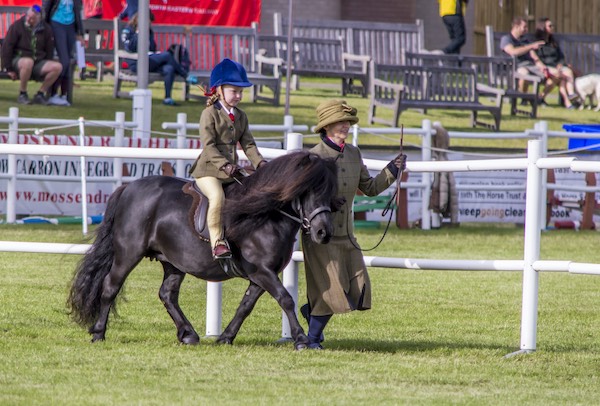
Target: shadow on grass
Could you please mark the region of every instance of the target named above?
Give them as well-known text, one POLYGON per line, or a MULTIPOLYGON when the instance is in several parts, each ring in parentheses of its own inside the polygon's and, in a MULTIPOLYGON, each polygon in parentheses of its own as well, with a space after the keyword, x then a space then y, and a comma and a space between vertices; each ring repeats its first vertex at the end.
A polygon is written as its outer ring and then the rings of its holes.
POLYGON ((474 350, 497 351, 503 354, 515 351, 515 347, 511 346, 486 344, 482 343, 431 341, 391 340, 370 340, 366 339, 356 340, 333 340, 322 343, 324 347, 329 350, 367 352, 390 353, 392 354, 399 353, 444 352, 450 352, 466 350, 474 350))

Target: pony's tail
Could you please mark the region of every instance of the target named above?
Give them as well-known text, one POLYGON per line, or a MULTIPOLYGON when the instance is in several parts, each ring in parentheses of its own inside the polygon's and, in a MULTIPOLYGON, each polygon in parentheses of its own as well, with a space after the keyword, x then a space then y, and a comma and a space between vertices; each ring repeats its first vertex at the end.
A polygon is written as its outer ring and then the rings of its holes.
POLYGON ((124 185, 115 190, 108 201, 103 220, 95 232, 96 238, 92 246, 79 263, 73 278, 67 302, 69 313, 75 322, 85 327, 91 326, 96 320, 99 314, 101 301, 103 281, 111 269, 114 256, 112 230, 119 199, 126 185, 124 185))

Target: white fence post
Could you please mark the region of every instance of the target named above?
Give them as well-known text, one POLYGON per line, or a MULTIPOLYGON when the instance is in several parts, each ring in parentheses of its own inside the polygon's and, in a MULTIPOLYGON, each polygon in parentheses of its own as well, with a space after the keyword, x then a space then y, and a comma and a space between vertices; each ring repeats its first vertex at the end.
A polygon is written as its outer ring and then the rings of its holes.
MULTIPOLYGON (((548 151, 548 121, 540 121, 537 125, 537 129, 542 133, 540 138, 540 153, 541 157, 547 157, 548 151)), ((541 198, 543 204, 547 199, 547 170, 543 170, 541 174, 541 198)), ((546 216, 547 214, 544 205, 542 205, 542 210, 539 211, 540 217, 540 226, 541 230, 546 230, 546 216)))
POLYGON ((285 128, 283 136, 284 136, 284 149, 288 149, 289 150, 287 146, 288 136, 291 132, 293 132, 294 119, 292 115, 288 114, 284 115, 284 122, 283 124, 285 128))
MULTIPOLYGON (((125 112, 116 112, 115 116, 115 120, 117 124, 115 128, 114 143, 115 147, 122 147, 124 142, 125 120, 125 112)), ((123 158, 113 158, 113 173, 116 179, 115 186, 118 187, 122 185, 123 171, 122 169, 123 165, 123 158)))
MULTIPOLYGON (((7 184, 7 200, 6 219, 7 223, 16 223, 16 181, 17 183, 16 175, 17 171, 16 164, 16 155, 12 154, 8 154, 8 172, 9 178, 7 184)), ((18 144, 18 125, 19 109, 15 107, 11 107, 9 110, 9 116, 11 120, 9 124, 9 144, 18 144)))
POLYGON ((220 335, 222 331, 222 282, 213 282, 207 281, 206 316, 206 337, 216 337, 220 335))
POLYGON ((133 134, 134 139, 142 139, 142 147, 148 147, 151 131, 152 91, 148 89, 135 88, 131 93, 133 97, 132 110, 133 108, 133 121, 136 122, 137 126, 133 134))
MULTIPOLYGON (((422 189, 421 212, 421 228, 424 230, 431 230, 431 216, 429 208, 429 202, 431 193, 432 173, 428 172, 422 172, 422 182, 424 186, 422 189)), ((431 161, 432 130, 432 124, 430 120, 426 119, 422 121, 422 129, 426 132, 422 136, 422 161, 427 162, 431 161)))
MULTIPOLYGON (((299 267, 296 261, 291 260, 284 269, 282 275, 282 283, 293 299, 295 304, 294 308, 297 315, 298 293, 298 279, 299 267)), ((298 133, 290 133, 287 134, 286 140, 287 152, 301 150, 303 146, 303 142, 302 135, 298 133)), ((287 315, 282 310, 282 332, 280 342, 283 342, 292 340, 291 329, 287 315)), ((293 250, 295 251, 299 249, 299 243, 296 239, 293 250)))
POLYGON ((358 147, 359 137, 359 126, 356 124, 355 123, 352 127, 352 135, 353 133, 352 144, 353 146, 358 147))
MULTIPOLYGON (((88 234, 87 215, 87 190, 86 167, 86 161, 85 156, 82 155, 80 158, 81 170, 80 176, 81 182, 81 188, 82 202, 81 206, 82 214, 82 231, 84 236, 88 234)), ((84 147, 85 145, 85 122, 83 117, 79 117, 79 141, 81 146, 84 147)))
POLYGON ((534 262, 539 260, 540 250, 540 220, 539 211, 542 206, 541 186, 542 170, 536 164, 541 157, 541 142, 537 140, 529 140, 528 146, 527 190, 526 197, 524 248, 523 288, 522 297, 521 341, 519 353, 529 353, 536 350, 536 339, 539 274, 533 267, 534 262))
MULTIPOLYGON (((298 285, 299 267, 297 261, 290 260, 290 261, 283 270, 282 279, 282 283, 293 299, 295 304, 294 308, 297 315, 298 301, 298 293, 299 289, 298 285)), ((290 341, 293 340, 291 329, 287 315, 282 310, 282 332, 280 342, 290 341)), ((294 244, 293 251, 299 251, 299 242, 297 238, 294 244)))
MULTIPOLYGON (((177 113, 177 122, 179 126, 177 130, 177 137, 176 144, 178 149, 182 149, 186 147, 185 146, 187 138, 187 113, 177 113)), ((183 160, 176 160, 176 169, 175 173, 177 177, 181 178, 185 178, 188 176, 185 172, 185 165, 183 160)))

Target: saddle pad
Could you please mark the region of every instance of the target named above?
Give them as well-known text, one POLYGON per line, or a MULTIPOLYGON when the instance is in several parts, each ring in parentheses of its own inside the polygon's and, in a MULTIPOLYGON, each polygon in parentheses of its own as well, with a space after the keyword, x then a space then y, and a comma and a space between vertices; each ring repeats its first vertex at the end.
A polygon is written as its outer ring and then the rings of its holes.
POLYGON ((195 182, 191 181, 184 184, 182 191, 188 195, 192 196, 193 200, 188 214, 190 224, 199 236, 200 239, 206 242, 211 242, 206 224, 206 217, 208 206, 208 200, 199 190, 195 182))

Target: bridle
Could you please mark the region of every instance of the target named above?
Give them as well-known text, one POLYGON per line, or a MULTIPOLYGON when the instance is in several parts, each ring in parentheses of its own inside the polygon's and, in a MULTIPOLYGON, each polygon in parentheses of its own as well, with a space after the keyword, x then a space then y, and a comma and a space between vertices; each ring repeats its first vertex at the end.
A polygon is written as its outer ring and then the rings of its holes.
POLYGON ((304 210, 299 198, 295 198, 292 204, 292 208, 298 217, 292 215, 282 210, 277 210, 282 214, 296 222, 300 224, 301 228, 305 233, 309 233, 311 228, 311 223, 314 218, 318 215, 324 212, 331 212, 331 207, 327 206, 320 206, 316 208, 307 216, 304 215, 304 210))
MULTIPOLYGON (((297 217, 282 210, 278 209, 280 213, 294 221, 300 224, 301 228, 304 232, 308 234, 310 232, 312 220, 318 215, 324 212, 331 212, 331 207, 327 206, 320 206, 315 209, 307 216, 304 215, 304 210, 301 203, 299 198, 295 198, 292 203, 292 208, 298 216, 297 217)), ((243 186, 243 183, 238 179, 234 177, 234 180, 239 184, 243 186)))

